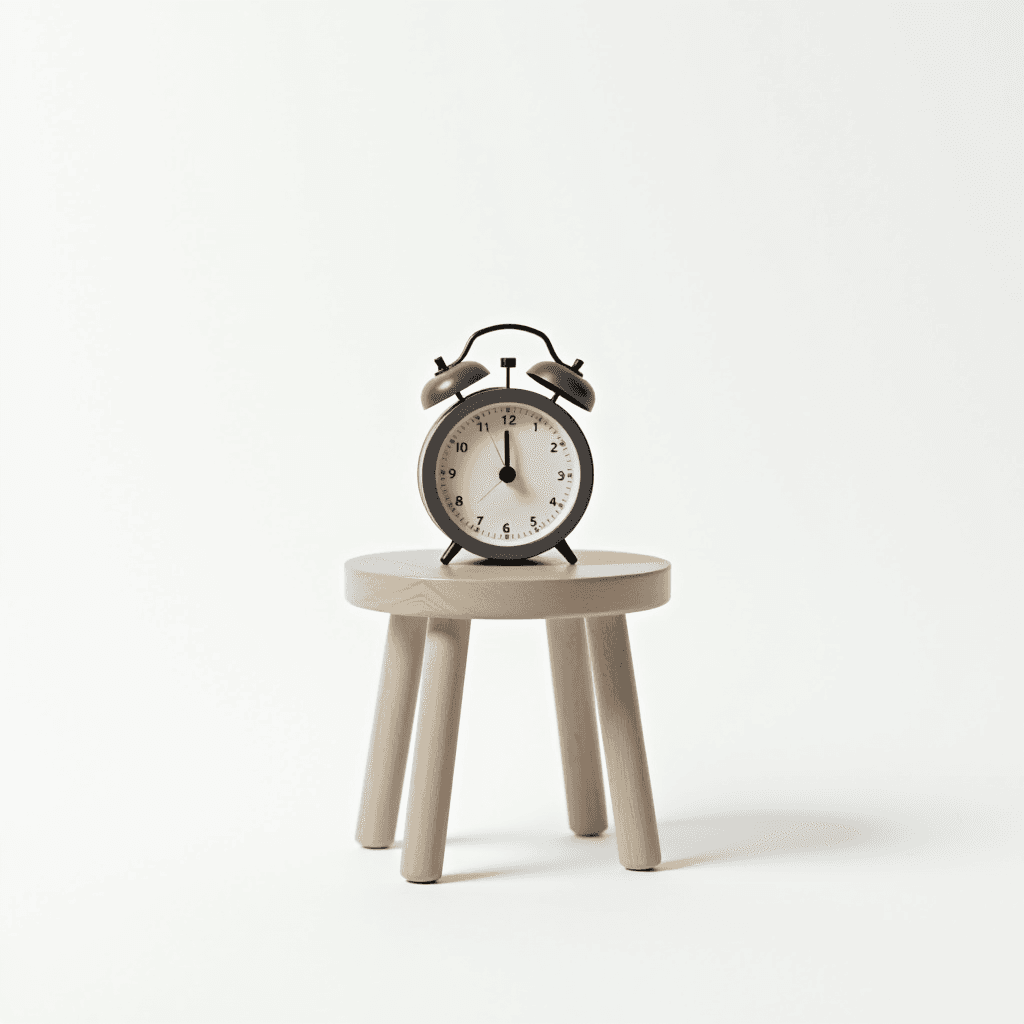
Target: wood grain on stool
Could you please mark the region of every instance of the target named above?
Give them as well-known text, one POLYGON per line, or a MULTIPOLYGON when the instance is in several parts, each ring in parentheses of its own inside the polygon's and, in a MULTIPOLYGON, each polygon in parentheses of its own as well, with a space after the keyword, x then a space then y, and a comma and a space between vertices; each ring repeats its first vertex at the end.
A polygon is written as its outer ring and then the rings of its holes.
POLYGON ((367 848, 387 848, 394 840, 419 685, 427 619, 392 615, 389 622, 371 742, 368 756, 356 836, 358 843, 367 848))
POLYGON ((586 629, 606 759, 620 863, 630 870, 646 870, 657 866, 662 860, 626 622, 624 615, 588 617, 586 629))
POLYGON ((435 882, 442 873, 470 629, 470 621, 465 619, 431 618, 427 626, 421 698, 403 849, 401 873, 409 882, 435 882))
POLYGON ((670 562, 656 557, 619 552, 578 550, 578 564, 570 565, 558 554, 541 555, 524 565, 486 563, 463 553, 448 566, 439 563, 439 552, 414 550, 356 557, 345 563, 345 597, 351 604, 372 610, 411 616, 475 619, 540 619, 629 613, 656 608, 668 602, 670 595, 670 562))
POLYGON ((577 835, 590 836, 599 834, 608 828, 596 717, 584 622, 583 618, 547 619, 546 625, 570 829, 577 835))
POLYGON ((550 552, 520 564, 493 564, 463 553, 448 565, 440 564, 438 550, 375 553, 350 559, 344 566, 346 599, 355 606, 393 615, 357 836, 365 846, 391 843, 415 701, 416 620, 426 621, 420 708, 402 860, 402 875, 412 882, 436 882, 442 872, 471 619, 546 619, 571 829, 580 835, 604 831, 607 823, 592 697, 596 693, 621 864, 636 871, 657 866, 661 857, 624 615, 663 606, 670 598, 670 563, 657 557, 621 552, 581 550, 575 565, 550 552), (593 689, 586 680, 589 659, 593 689))

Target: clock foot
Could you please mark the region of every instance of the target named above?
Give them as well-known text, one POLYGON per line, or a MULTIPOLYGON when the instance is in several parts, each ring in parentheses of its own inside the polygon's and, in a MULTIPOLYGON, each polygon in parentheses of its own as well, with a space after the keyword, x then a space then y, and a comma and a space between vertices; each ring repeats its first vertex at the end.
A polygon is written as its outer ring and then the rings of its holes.
POLYGON ((578 560, 566 541, 562 539, 556 546, 556 550, 571 564, 576 564, 578 560))
MULTIPOLYGON (((441 564, 448 565, 455 556, 462 550, 461 545, 454 542, 452 542, 440 558, 441 564)), ((574 557, 571 561, 575 561, 574 557)))

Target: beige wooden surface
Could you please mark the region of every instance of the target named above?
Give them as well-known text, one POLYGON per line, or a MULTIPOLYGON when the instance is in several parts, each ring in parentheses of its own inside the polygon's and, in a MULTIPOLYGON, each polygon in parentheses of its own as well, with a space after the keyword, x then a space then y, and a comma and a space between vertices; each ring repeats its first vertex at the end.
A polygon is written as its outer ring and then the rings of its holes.
POLYGON ((662 860, 625 616, 617 615, 588 618, 585 624, 602 732, 620 863, 630 870, 648 870, 658 865, 662 860))
POLYGON ((655 608, 668 602, 670 595, 670 563, 660 558, 628 553, 584 550, 577 552, 578 564, 570 565, 556 552, 537 557, 530 565, 491 564, 463 552, 448 566, 440 565, 440 549, 373 554, 354 558, 345 563, 345 599, 359 607, 396 615, 461 619, 543 619, 629 613, 655 608))
POLYGON ((566 619, 548 619, 546 625, 570 829, 577 835, 586 836, 598 835, 608 827, 597 723, 584 620, 580 618, 566 619))
POLYGON ((366 848, 387 848, 394 840, 421 672, 427 619, 392 615, 389 623, 370 748, 368 756, 356 836, 358 842, 366 848))
POLYGON ((401 873, 409 882, 435 882, 442 873, 470 629, 469 620, 431 618, 427 625, 419 716, 402 856, 401 873))
POLYGON ((670 599, 670 563, 656 557, 616 552, 580 551, 578 564, 570 566, 558 554, 541 556, 527 565, 490 564, 464 554, 447 567, 439 564, 440 550, 368 554, 345 564, 345 595, 353 605, 392 614, 357 835, 363 846, 389 845, 393 840, 416 692, 415 679, 422 656, 419 715, 402 857, 402 875, 411 882, 435 882, 442 874, 471 618, 546 619, 570 825, 578 835, 598 834, 608 826, 593 703, 596 695, 621 864, 633 870, 647 870, 660 863, 660 848, 624 614, 658 607, 670 599))

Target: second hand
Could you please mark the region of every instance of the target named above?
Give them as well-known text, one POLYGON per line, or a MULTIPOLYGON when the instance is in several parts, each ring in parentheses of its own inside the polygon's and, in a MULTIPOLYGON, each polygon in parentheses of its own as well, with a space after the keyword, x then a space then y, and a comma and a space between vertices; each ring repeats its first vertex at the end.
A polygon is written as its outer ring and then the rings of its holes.
POLYGON ((488 435, 492 441, 492 443, 499 458, 499 460, 502 460, 502 455, 500 450, 497 445, 494 435, 489 433, 488 435))
POLYGON ((500 480, 485 493, 477 502, 481 502, 488 497, 490 493, 492 493, 494 489, 502 483, 500 480))

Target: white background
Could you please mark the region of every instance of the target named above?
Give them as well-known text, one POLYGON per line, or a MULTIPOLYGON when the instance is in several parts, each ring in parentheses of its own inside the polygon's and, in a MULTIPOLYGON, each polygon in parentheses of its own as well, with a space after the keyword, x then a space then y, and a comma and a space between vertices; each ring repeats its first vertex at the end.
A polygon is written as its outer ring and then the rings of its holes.
MULTIPOLYGON (((1024 577, 1024 354, 1021 342, 1021 10, 1019 6, 429 4, 11 7, 3 15, 2 236, 3 662, 1 1015, 5 1021, 996 1021, 1020 1019, 1022 581, 1024 577), (547 330, 563 359, 583 358, 598 404, 580 419, 596 455, 596 491, 573 545, 648 552, 673 561, 673 602, 629 621, 666 870, 634 875, 617 866, 614 841, 568 835, 542 624, 474 623, 443 885, 412 887, 398 877, 399 850, 364 852, 352 840, 386 619, 343 603, 341 563, 367 551, 444 546, 418 500, 414 465, 430 421, 417 399, 438 354, 453 360, 471 330, 507 320, 547 330)), ((526 366, 545 355, 534 337, 485 337, 473 352, 496 373, 503 354, 526 366)))

